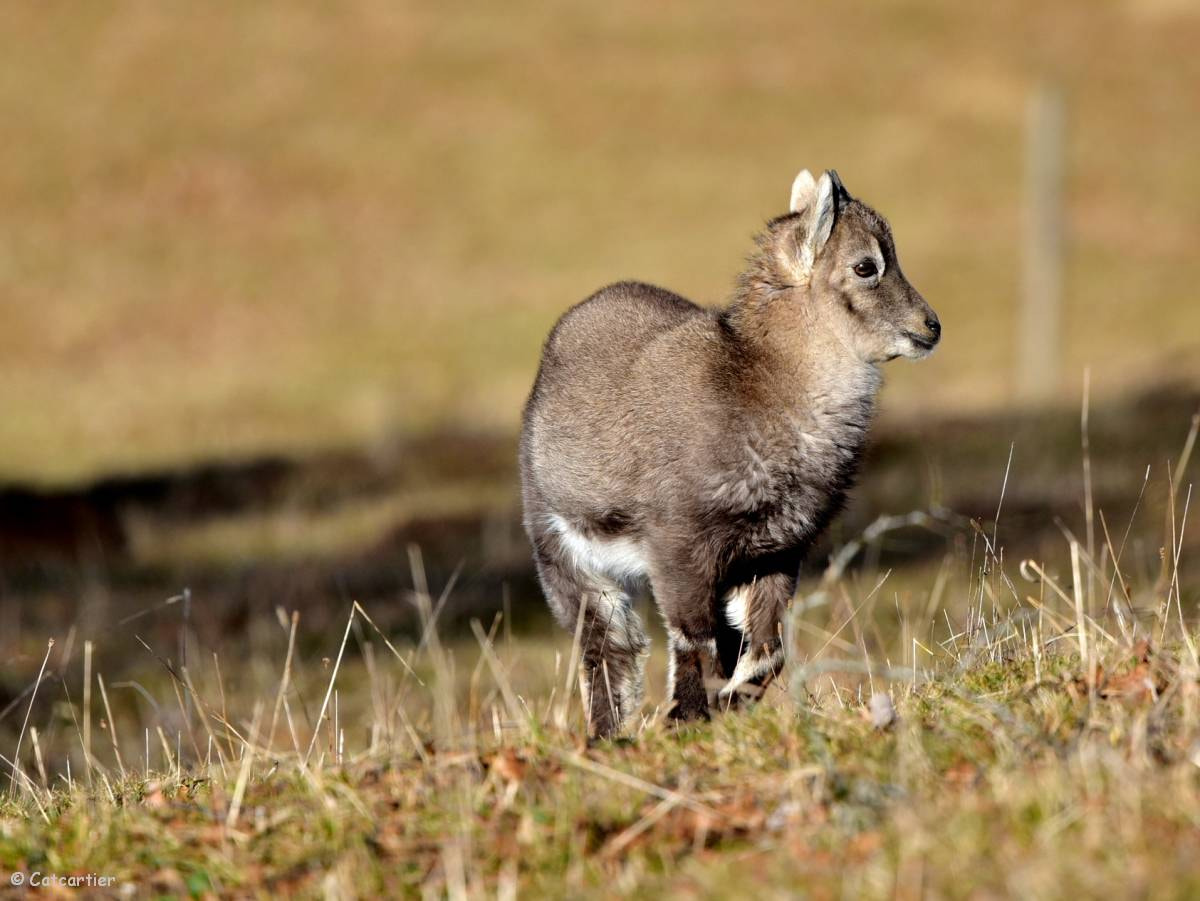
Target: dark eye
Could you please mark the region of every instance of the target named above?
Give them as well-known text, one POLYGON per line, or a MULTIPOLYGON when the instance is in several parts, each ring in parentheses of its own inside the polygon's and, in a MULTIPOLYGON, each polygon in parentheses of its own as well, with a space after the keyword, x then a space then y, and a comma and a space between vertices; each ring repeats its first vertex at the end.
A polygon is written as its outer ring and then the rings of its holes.
POLYGON ((857 263, 853 268, 854 273, 862 278, 870 278, 877 274, 877 267, 875 263, 872 259, 864 259, 857 263))

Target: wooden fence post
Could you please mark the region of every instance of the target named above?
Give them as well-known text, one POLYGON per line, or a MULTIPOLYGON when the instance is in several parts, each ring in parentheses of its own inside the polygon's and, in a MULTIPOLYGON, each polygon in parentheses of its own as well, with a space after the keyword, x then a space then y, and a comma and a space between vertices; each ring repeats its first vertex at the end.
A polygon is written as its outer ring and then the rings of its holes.
POLYGON ((1026 402, 1043 402, 1054 397, 1058 387, 1061 348, 1063 228, 1062 198, 1064 106, 1060 90, 1042 83, 1030 97, 1027 114, 1025 212, 1023 227, 1023 272, 1021 306, 1017 331, 1016 382, 1019 399, 1026 402))

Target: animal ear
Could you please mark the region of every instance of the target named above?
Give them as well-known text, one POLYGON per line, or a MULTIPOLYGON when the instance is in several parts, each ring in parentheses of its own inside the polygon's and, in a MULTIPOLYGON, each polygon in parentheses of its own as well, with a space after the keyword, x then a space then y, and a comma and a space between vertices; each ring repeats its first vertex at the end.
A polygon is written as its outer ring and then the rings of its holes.
POLYGON ((828 240, 836 217, 837 199, 834 181, 837 175, 830 170, 822 175, 816 186, 816 199, 809 210, 806 243, 811 251, 811 258, 815 259, 828 240))
POLYGON ((819 181, 815 182, 806 170, 797 177, 793 190, 793 212, 802 212, 803 229, 797 231, 796 276, 803 282, 807 282, 811 274, 816 257, 824 247, 831 233, 835 221, 837 205, 834 184, 829 172, 822 175, 819 181), (797 206, 797 187, 803 197, 797 206))
POLYGON ((816 193, 816 182, 809 170, 804 169, 796 177, 792 186, 789 210, 794 213, 804 209, 809 206, 816 193))
POLYGON ((803 229, 797 229, 796 257, 788 262, 797 278, 803 283, 810 277, 816 257, 824 247, 832 231, 840 199, 849 197, 834 170, 827 170, 817 181, 808 170, 802 170, 793 181, 790 206, 791 213, 802 213, 803 229))
POLYGON ((827 170, 827 172, 834 186, 835 201, 840 205, 853 199, 842 182, 836 170, 827 170))

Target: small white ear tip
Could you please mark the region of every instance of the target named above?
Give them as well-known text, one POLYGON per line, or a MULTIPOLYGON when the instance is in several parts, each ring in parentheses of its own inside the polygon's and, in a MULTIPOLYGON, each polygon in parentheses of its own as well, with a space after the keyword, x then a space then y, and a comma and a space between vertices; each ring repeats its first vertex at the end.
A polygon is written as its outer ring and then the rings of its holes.
POLYGON ((793 182, 792 188, 794 193, 799 190, 810 188, 816 184, 815 180, 810 171, 806 169, 800 172, 796 177, 793 182))
POLYGON ((807 205, 816 188, 816 182, 809 170, 803 169, 793 181, 789 207, 790 211, 796 212, 807 205))

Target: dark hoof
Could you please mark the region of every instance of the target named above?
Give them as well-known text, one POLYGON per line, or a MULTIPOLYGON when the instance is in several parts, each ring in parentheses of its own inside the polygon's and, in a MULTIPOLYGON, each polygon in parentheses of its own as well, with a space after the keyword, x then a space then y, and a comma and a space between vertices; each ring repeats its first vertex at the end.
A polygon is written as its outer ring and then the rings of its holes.
POLYGON ((745 708, 748 704, 748 699, 741 698, 737 693, 722 697, 718 696, 713 704, 714 708, 721 712, 725 712, 734 711, 745 708))
POLYGON ((740 686, 735 690, 724 696, 718 695, 714 703, 715 708, 721 711, 742 710, 752 709, 762 698, 765 693, 764 687, 752 683, 748 683, 740 686))
POLYGON ((705 722, 710 721, 711 715, 707 706, 677 703, 666 714, 667 720, 674 725, 681 725, 691 722, 705 722))
POLYGON ((637 743, 633 738, 612 733, 605 736, 590 736, 586 742, 587 749, 601 748, 615 748, 634 747, 637 743))

